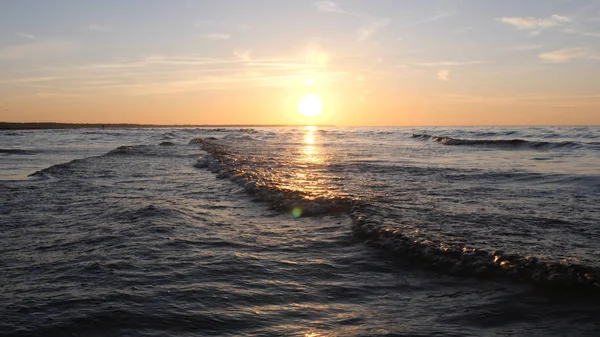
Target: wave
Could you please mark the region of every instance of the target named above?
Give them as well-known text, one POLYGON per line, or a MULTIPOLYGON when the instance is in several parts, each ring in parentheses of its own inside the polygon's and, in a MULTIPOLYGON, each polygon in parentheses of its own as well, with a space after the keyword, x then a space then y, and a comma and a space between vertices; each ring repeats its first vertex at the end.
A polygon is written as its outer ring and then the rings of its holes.
POLYGON ((142 147, 140 146, 120 146, 115 149, 107 153, 107 155, 126 155, 137 154, 141 153, 140 148, 142 147))
POLYGON ((160 149, 166 147, 173 147, 178 145, 174 142, 168 141, 164 141, 156 145, 144 145, 124 146, 120 146, 115 149, 108 152, 103 156, 126 155, 135 155, 158 156, 166 156, 164 155, 173 156, 178 156, 173 152, 166 153, 160 149))
POLYGON ((168 141, 164 141, 160 143, 159 146, 175 146, 176 144, 172 142, 168 141))
POLYGON ((33 150, 17 149, 0 149, 0 154, 13 155, 31 155, 36 153, 37 152, 33 150))
POLYGON ((371 245, 385 249, 425 268, 458 276, 466 276, 484 278, 502 277, 531 283, 539 285, 571 289, 579 291, 590 291, 600 294, 600 268, 582 265, 565 260, 558 263, 544 262, 535 257, 510 254, 500 251, 490 252, 473 248, 453 246, 423 238, 417 239, 397 228, 392 228, 385 224, 385 218, 380 215, 378 211, 369 207, 365 207, 350 213, 354 235, 366 241, 371 245))
MULTIPOLYGON (((239 156, 232 145, 239 145, 223 139, 203 139, 197 138, 191 141, 201 145, 208 154, 197 161, 195 167, 210 170, 221 179, 229 179, 244 188, 255 200, 265 202, 277 211, 291 212, 296 216, 313 216, 335 214, 346 214, 351 218, 353 235, 366 243, 386 250, 423 268, 458 276, 485 278, 507 278, 539 285, 591 292, 600 294, 600 268, 573 263, 573 261, 547 262, 532 256, 524 256, 497 251, 490 252, 443 242, 436 242, 425 236, 416 236, 394 225, 396 221, 367 196, 321 197, 309 199, 300 191, 288 190, 270 182, 262 176, 278 168, 255 153, 249 154, 249 160, 239 156)), ((413 137, 432 138, 427 135, 414 135, 413 137)))
POLYGON ((85 159, 75 159, 68 162, 55 165, 46 168, 35 172, 29 175, 28 177, 34 177, 42 179, 48 179, 56 175, 72 175, 75 171, 78 163, 80 163, 85 159))
POLYGON ((252 134, 258 133, 259 132, 255 129, 251 128, 235 128, 224 127, 220 128, 198 128, 194 130, 196 131, 211 132, 236 132, 252 134))
POLYGON ((558 149, 574 149, 587 147, 598 148, 599 146, 596 142, 582 143, 569 141, 559 142, 537 141, 530 141, 522 139, 464 139, 434 136, 426 134, 414 134, 410 137, 423 140, 432 140, 438 143, 449 146, 487 146, 507 148, 522 148, 543 150, 558 149))
MULTIPOLYGON (((157 145, 144 145, 120 146, 102 155, 79 158, 66 162, 50 166, 28 175, 28 177, 33 177, 45 179, 67 175, 82 174, 88 174, 89 171, 81 169, 81 163, 88 163, 93 160, 106 160, 107 157, 120 156, 126 157, 131 156, 166 157, 186 158, 191 156, 190 154, 180 153, 172 149, 178 145, 168 140, 157 145)), ((93 173, 98 175, 98 172, 93 173)))
POLYGON ((162 137, 165 139, 172 139, 177 137, 177 134, 175 132, 171 131, 168 132, 164 133, 163 132, 162 137))
POLYGON ((220 179, 229 179, 243 187, 256 201, 262 201, 268 203, 273 209, 284 212, 291 212, 296 216, 310 216, 340 213, 348 213, 354 205, 355 201, 350 198, 339 196, 322 196, 312 197, 298 190, 282 189, 272 182, 251 171, 243 160, 235 156, 224 146, 214 139, 204 139, 196 138, 191 141, 196 144, 202 144, 203 149, 211 155, 199 159, 194 167, 210 169, 220 179))

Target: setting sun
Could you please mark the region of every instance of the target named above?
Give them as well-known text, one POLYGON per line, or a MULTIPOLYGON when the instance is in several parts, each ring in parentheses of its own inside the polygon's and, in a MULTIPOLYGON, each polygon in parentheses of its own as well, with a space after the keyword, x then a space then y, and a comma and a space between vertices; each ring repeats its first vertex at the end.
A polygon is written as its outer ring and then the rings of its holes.
POLYGON ((298 109, 301 114, 307 117, 313 117, 322 114, 322 99, 317 95, 312 93, 304 96, 298 103, 298 109))

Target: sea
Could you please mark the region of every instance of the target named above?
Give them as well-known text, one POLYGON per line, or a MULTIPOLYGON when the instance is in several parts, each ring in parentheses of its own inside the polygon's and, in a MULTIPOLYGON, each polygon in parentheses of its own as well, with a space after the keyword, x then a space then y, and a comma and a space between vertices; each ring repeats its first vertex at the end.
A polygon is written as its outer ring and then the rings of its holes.
POLYGON ((0 336, 551 336, 600 336, 600 127, 299 127, 154 128, 0 131, 0 336))

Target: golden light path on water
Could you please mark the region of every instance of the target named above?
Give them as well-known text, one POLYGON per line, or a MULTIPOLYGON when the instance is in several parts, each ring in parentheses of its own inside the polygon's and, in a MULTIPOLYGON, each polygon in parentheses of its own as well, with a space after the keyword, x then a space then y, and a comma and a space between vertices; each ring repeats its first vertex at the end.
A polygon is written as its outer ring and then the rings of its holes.
MULTIPOLYGON (((279 170, 273 170, 270 175, 274 184, 281 190, 300 193, 303 199, 307 201, 321 201, 338 198, 342 196, 340 189, 335 183, 336 178, 331 175, 327 168, 331 161, 333 155, 325 151, 323 145, 324 139, 319 136, 318 128, 313 126, 306 126, 297 139, 291 142, 292 148, 290 148, 285 157, 279 170)), ((293 210, 292 214, 296 217, 302 216, 302 209, 298 207, 293 210)))
POLYGON ((311 126, 300 129, 291 129, 287 132, 287 137, 279 142, 268 145, 260 141, 232 142, 226 139, 222 143, 231 146, 228 151, 221 152, 222 158, 235 168, 237 177, 243 177, 249 185, 258 188, 272 197, 282 201, 288 200, 292 203, 284 207, 291 207, 294 216, 298 217, 307 212, 309 206, 312 214, 319 213, 316 209, 324 209, 339 204, 341 200, 351 196, 344 192, 342 177, 331 172, 330 166, 336 162, 336 157, 340 155, 334 152, 335 144, 327 143, 335 141, 328 136, 327 130, 321 130, 316 127, 311 126))

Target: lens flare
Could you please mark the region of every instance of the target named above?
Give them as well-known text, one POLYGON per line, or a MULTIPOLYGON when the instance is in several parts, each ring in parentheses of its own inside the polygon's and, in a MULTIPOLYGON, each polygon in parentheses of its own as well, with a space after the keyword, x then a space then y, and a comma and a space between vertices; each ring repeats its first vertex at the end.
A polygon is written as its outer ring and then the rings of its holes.
POLYGON ((292 211, 292 213, 293 217, 298 218, 302 216, 302 209, 299 207, 294 207, 292 211))

